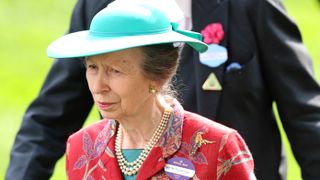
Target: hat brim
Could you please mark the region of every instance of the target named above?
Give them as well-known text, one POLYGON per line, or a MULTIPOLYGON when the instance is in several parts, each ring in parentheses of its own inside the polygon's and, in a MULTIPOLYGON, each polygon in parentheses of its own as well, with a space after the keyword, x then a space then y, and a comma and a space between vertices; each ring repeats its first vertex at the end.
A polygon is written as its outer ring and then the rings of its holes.
POLYGON ((89 35, 89 31, 81 31, 73 33, 64 36, 51 43, 47 49, 47 55, 52 58, 62 58, 83 57, 90 56, 112 52, 126 49, 130 48, 143 46, 156 44, 171 43, 180 42, 184 42, 188 44, 198 51, 203 52, 207 50, 207 45, 201 41, 181 34, 174 31, 170 31, 165 33, 145 35, 133 36, 107 37, 99 37, 97 36, 93 37, 89 35))

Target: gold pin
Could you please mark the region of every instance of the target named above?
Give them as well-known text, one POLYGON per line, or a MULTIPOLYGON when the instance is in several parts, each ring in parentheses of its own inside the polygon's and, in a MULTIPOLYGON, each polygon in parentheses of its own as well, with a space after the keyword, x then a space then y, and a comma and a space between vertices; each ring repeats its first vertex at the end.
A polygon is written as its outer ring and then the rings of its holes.
POLYGON ((210 144, 214 143, 214 141, 210 141, 203 138, 202 135, 206 133, 206 132, 199 131, 201 132, 197 132, 197 133, 194 140, 195 140, 195 143, 192 148, 190 154, 192 156, 194 156, 199 148, 203 145, 210 144))
POLYGON ((202 86, 202 89, 205 90, 218 91, 222 90, 222 87, 217 78, 215 74, 214 73, 210 73, 210 74, 207 79, 202 86))

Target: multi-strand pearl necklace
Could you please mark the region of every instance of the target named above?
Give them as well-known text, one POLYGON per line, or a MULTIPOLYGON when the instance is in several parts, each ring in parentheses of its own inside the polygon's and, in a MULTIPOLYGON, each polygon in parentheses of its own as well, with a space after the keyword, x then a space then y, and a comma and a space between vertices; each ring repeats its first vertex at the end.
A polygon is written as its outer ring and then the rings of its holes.
POLYGON ((145 160, 149 153, 153 147, 157 142, 161 136, 168 122, 171 113, 171 109, 166 109, 163 114, 160 122, 156 130, 147 144, 136 160, 132 162, 128 162, 123 155, 121 150, 122 132, 121 126, 119 125, 116 137, 115 143, 115 147, 116 157, 119 164, 121 170, 124 175, 129 176, 136 174, 145 160))

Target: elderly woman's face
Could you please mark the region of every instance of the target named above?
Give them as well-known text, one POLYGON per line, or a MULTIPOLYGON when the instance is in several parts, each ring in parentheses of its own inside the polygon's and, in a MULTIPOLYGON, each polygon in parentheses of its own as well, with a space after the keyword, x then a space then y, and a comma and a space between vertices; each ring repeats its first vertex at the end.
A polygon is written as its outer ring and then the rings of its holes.
POLYGON ((151 95, 149 92, 150 81, 145 78, 142 74, 140 64, 143 57, 141 48, 131 48, 131 49, 119 51, 101 55, 94 56, 87 58, 86 63, 87 70, 86 75, 89 87, 95 102, 103 117, 114 119, 124 119, 130 116, 134 116, 138 113, 142 113, 144 108, 150 107, 151 99, 151 95))

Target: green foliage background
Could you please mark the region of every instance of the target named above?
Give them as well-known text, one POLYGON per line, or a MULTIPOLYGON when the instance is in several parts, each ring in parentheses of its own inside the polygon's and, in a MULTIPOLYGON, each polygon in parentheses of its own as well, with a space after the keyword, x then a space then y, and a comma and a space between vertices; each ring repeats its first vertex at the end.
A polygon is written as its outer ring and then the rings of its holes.
MULTIPOLYGON (((46 0, 30 0, 26 1, 20 0, 1 0, 0 6, 0 83, 0 153, 1 160, 0 167, 0 179, 4 179, 4 175, 9 161, 9 153, 16 133, 20 125, 22 116, 31 101, 35 98, 39 91, 42 83, 51 64, 52 60, 46 57, 46 47, 51 41, 64 34, 67 30, 72 9, 76 0, 66 1, 58 0, 54 1, 46 0)), ((304 41, 313 59, 317 79, 320 80, 320 52, 319 47, 320 43, 320 4, 315 0, 307 0, 303 1, 297 0, 285 0, 285 4, 289 13, 298 24, 302 32, 304 41)), ((292 155, 289 158, 289 180, 296 180, 301 179, 299 169, 292 155)), ((64 164, 63 157, 56 166, 54 174, 52 178, 58 180, 65 179, 64 164)), ((87 123, 98 119, 97 111, 93 110, 89 118, 87 123)), ((285 147, 291 152, 288 142, 285 147)))

